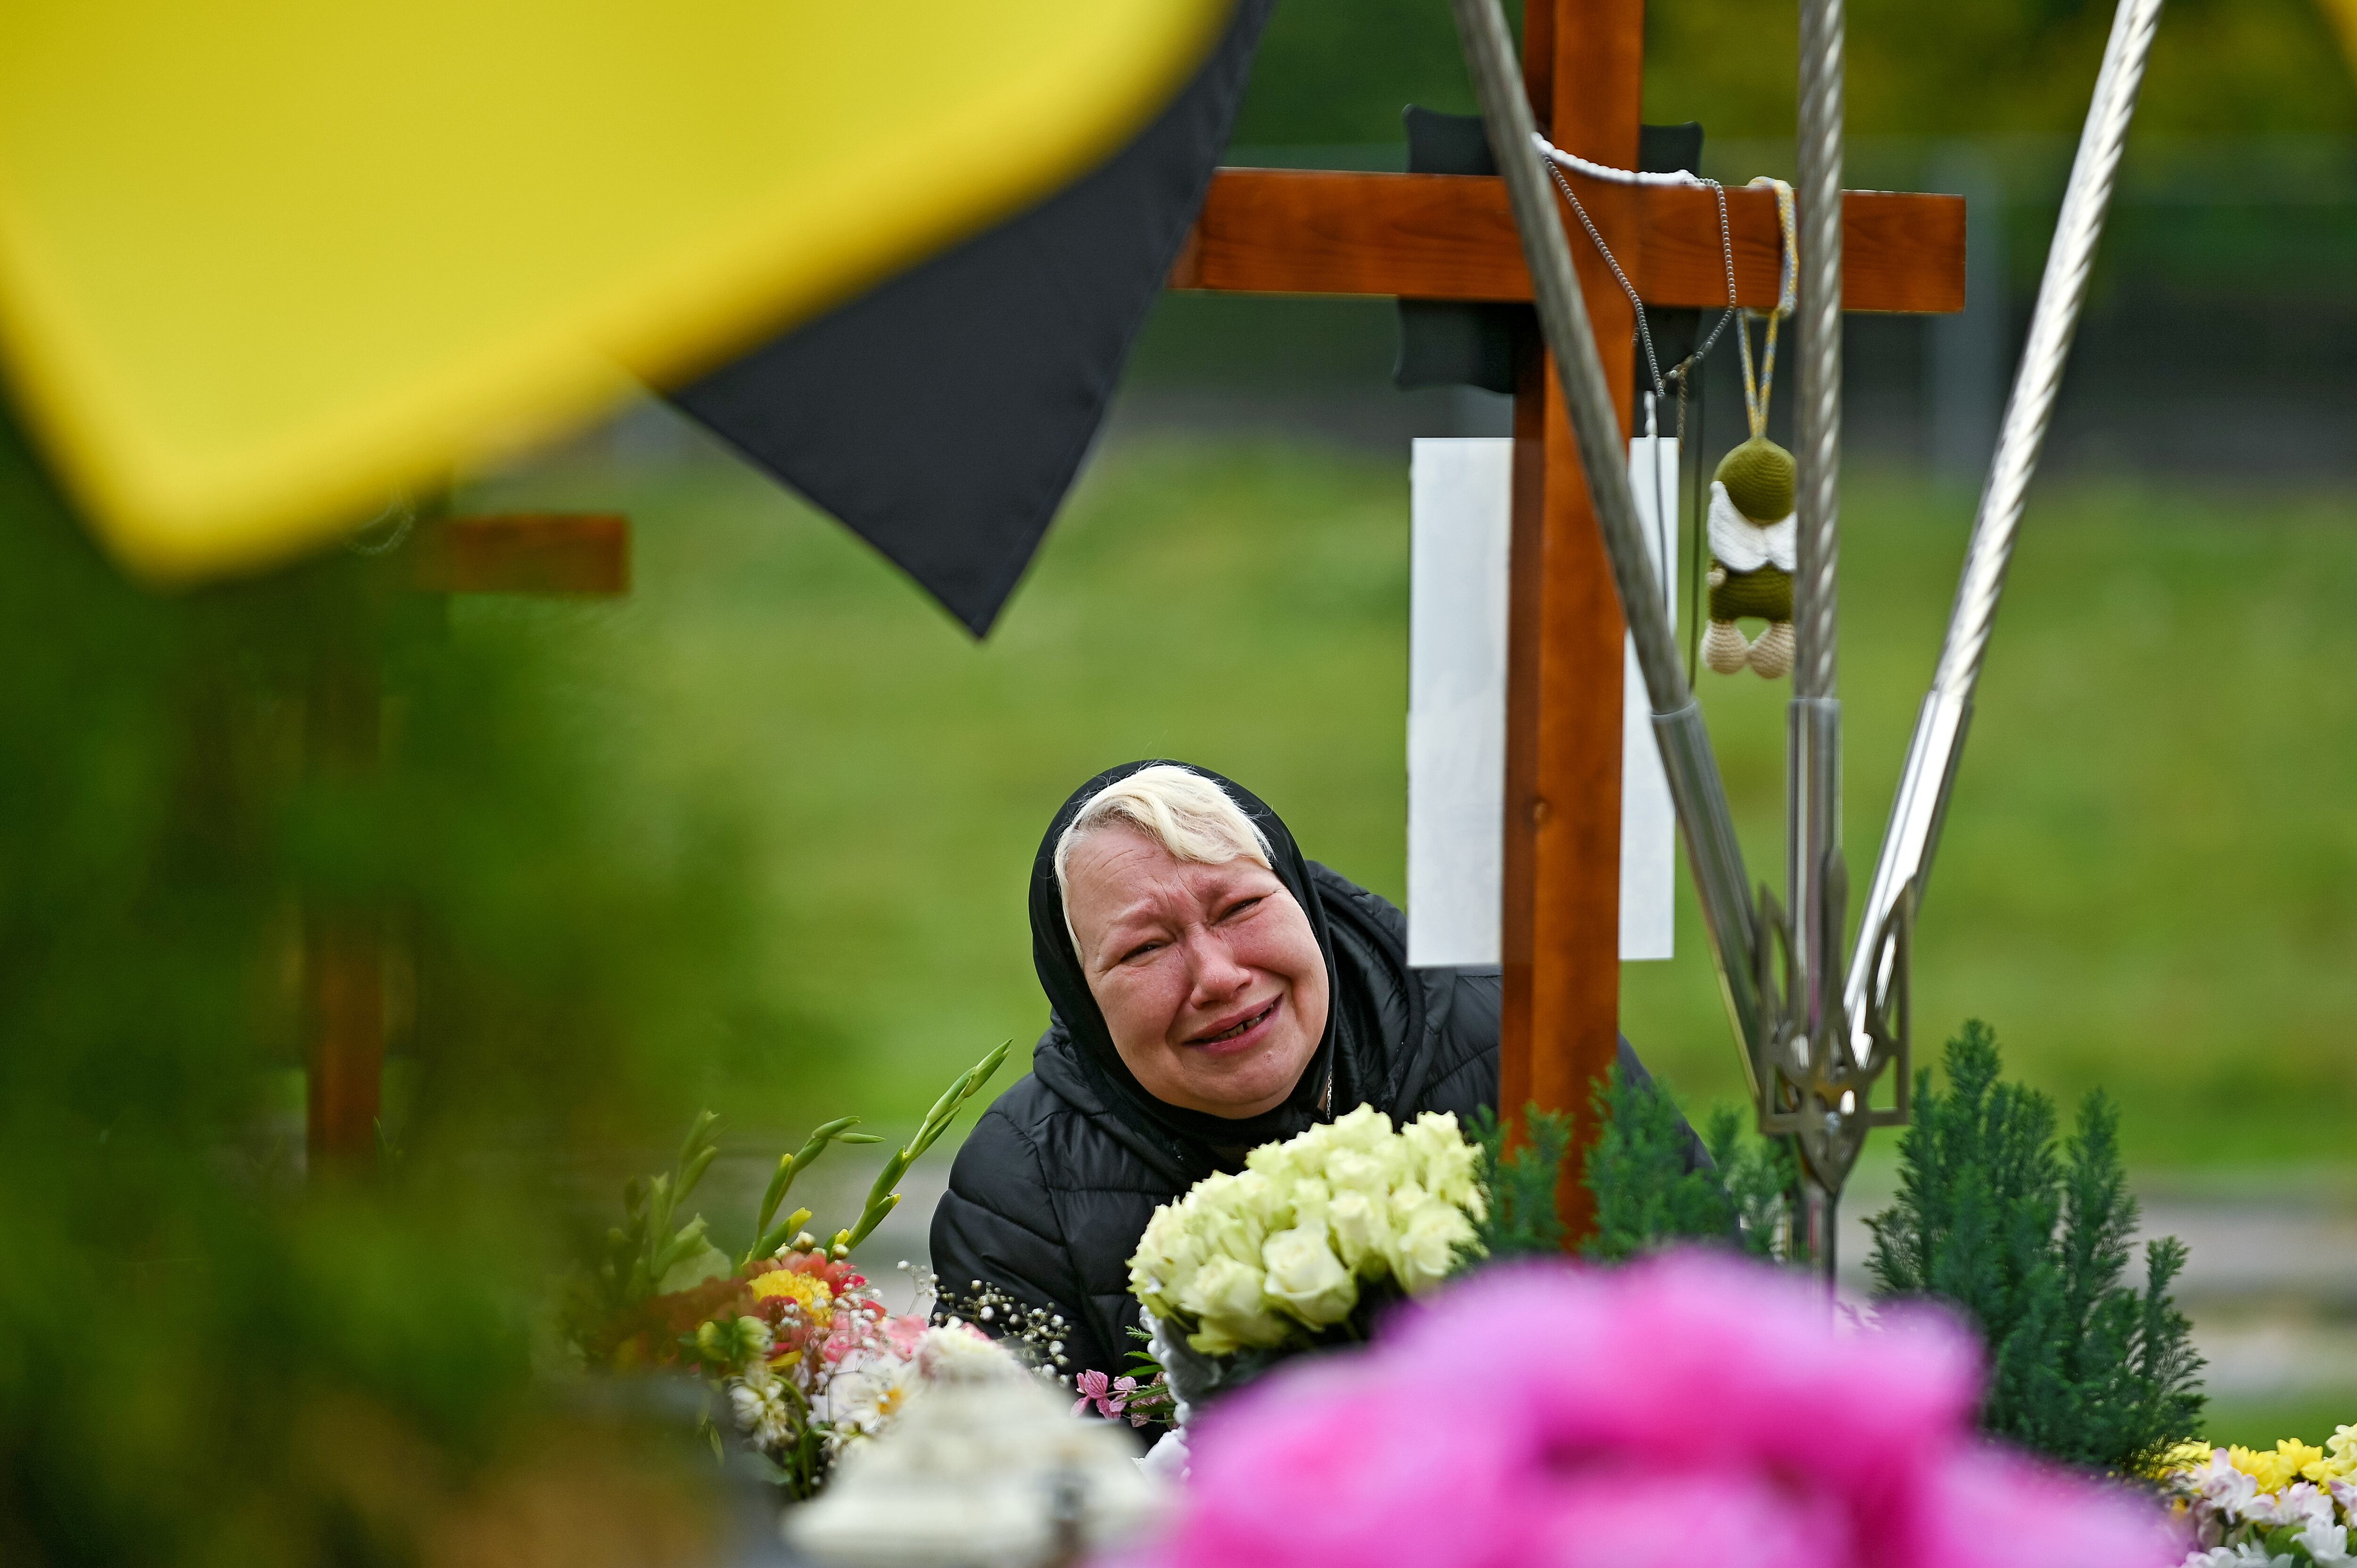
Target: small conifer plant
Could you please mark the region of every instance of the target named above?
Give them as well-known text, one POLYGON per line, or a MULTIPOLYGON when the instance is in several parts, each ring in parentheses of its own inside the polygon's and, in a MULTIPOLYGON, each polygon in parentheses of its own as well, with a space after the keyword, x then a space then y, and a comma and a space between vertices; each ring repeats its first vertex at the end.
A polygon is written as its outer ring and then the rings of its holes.
POLYGON ((1740 1113, 1721 1106, 1707 1122, 1701 1150, 1671 1095, 1648 1079, 1626 1077, 1617 1063, 1598 1084, 1593 1101, 1601 1131, 1587 1156, 1584 1176, 1596 1202, 1596 1231, 1581 1251, 1593 1261, 1620 1261, 1684 1241, 1731 1246, 1763 1260, 1780 1257, 1783 1219, 1794 1174, 1787 1144, 1744 1138, 1740 1113))
MULTIPOLYGON (((1580 1251, 1592 1261, 1617 1262, 1685 1241, 1738 1248, 1757 1258, 1781 1258, 1782 1223, 1794 1175, 1785 1144, 1745 1138, 1739 1112, 1721 1107, 1709 1122, 1699 1148, 1672 1097, 1650 1080, 1624 1078, 1616 1064, 1596 1088, 1593 1103, 1602 1131, 1583 1162, 1583 1179, 1595 1199, 1597 1230, 1580 1251)), ((1561 1253, 1565 1236, 1555 1201, 1574 1133, 1567 1115, 1526 1108, 1524 1138, 1508 1154, 1497 1119, 1483 1111, 1475 1117, 1471 1132, 1482 1150, 1480 1172, 1489 1208, 1478 1233, 1482 1254, 1490 1260, 1561 1253)))
POLYGON ((2174 1237, 2147 1243, 2142 1291, 2125 1282, 2138 1205, 2127 1192, 2118 1150, 2116 1110, 2099 1090, 2080 1104, 2074 1134, 2058 1150, 2056 1107, 2040 1091, 2001 1079, 1999 1052, 1989 1026, 1974 1020, 1945 1049, 1946 1092, 1933 1093, 1928 1070, 1917 1079, 1914 1122, 1900 1141, 1900 1187, 1893 1207, 1868 1223, 1876 1238, 1870 1266, 1878 1298, 1932 1296, 1960 1308, 1982 1334, 1990 1369, 1981 1424, 1991 1434, 2068 1464, 2125 1475, 2143 1474, 2168 1445, 2197 1431, 2204 1401, 2198 1383, 2202 1360, 2190 1344, 2190 1324, 2169 1293, 2187 1253, 2174 1237))
POLYGON ((1565 1231, 1555 1199, 1573 1132, 1568 1116, 1544 1111, 1534 1103, 1525 1109, 1523 1137, 1510 1153, 1506 1146, 1506 1129, 1486 1106, 1474 1112, 1469 1130, 1480 1150, 1478 1178, 1486 1197, 1486 1214, 1476 1223, 1478 1254, 1491 1261, 1561 1253, 1565 1231))

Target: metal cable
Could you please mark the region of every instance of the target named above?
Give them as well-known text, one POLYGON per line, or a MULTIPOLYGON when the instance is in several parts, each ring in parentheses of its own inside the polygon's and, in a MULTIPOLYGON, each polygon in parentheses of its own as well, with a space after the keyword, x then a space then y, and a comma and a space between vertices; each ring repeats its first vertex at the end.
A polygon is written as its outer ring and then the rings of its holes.
MULTIPOLYGON (((1842 347, 1842 185, 1844 159, 1844 12, 1842 0, 1802 0, 1798 148, 1799 397, 1795 418, 1796 526, 1793 607, 1795 657, 1787 731, 1787 872, 1794 963, 1792 992, 1784 1000, 1791 1028, 1790 1046, 1802 1082, 1828 1082, 1827 1065, 1851 1047, 1841 995, 1846 882, 1841 871, 1841 713, 1836 694, 1838 527, 1842 347)), ((1824 1219, 1817 1259, 1831 1269, 1832 1216, 1858 1139, 1803 1134, 1800 1154, 1824 1219)), ((1786 1112, 1784 1105, 1761 1103, 1762 1121, 1786 1112)), ((1845 1112, 1823 1107, 1830 1133, 1845 1112)))
POLYGON ((1799 290, 1800 400, 1795 414, 1798 524, 1795 620, 1797 649, 1793 690, 1795 697, 1832 697, 1835 691, 1837 536, 1841 405, 1842 305, 1842 181, 1844 170, 1844 0, 1803 0, 1802 17, 1797 197, 1799 210, 1801 285, 1799 290))
MULTIPOLYGON (((2120 0, 2066 190, 1990 471, 1981 498, 1945 639, 1910 745, 1862 913, 1862 932, 1877 932, 1906 886, 1928 877, 1970 719, 1973 696, 2005 585, 2010 557, 2069 355, 2148 56, 2163 6, 2162 0, 2120 0)), ((1888 981, 1881 953, 1863 940, 1851 962, 1844 1000, 1856 1042, 1871 990, 1888 981)))
POLYGON ((1667 372, 1661 371, 1643 302, 1557 164, 1566 159, 1585 169, 1602 168, 1573 157, 1535 136, 1534 140, 1548 155, 1548 171, 1632 306, 1638 337, 1657 398, 1668 397, 1668 380, 1680 380, 1683 398, 1684 378, 1707 355, 1738 312, 1730 227, 1723 186, 1714 179, 1695 182, 1712 189, 1717 199, 1729 304, 1702 344, 1667 372))

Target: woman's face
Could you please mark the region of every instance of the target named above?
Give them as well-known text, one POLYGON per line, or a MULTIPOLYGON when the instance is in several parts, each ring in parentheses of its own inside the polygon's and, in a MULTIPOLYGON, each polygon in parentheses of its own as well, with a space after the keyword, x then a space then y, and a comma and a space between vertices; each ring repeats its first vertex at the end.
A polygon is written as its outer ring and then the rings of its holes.
POLYGON ((1282 1103, 1294 1090, 1325 1031, 1329 1002, 1326 966, 1305 911, 1273 873, 1246 859, 1211 865, 1178 861, 1146 834, 1115 823, 1092 832, 1071 846, 1066 865, 1066 903, 1084 973, 1122 1059, 1146 1091, 1170 1105, 1231 1118, 1255 1116, 1282 1103))

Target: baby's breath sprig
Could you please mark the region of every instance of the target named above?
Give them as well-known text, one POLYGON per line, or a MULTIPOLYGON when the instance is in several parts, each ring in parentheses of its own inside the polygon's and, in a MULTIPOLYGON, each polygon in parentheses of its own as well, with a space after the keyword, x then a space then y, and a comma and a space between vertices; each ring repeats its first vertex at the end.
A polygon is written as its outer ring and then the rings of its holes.
POLYGON ((1030 1362, 1043 1379, 1061 1386, 1068 1384, 1070 1359, 1066 1353, 1067 1323, 1060 1313, 1022 1302, 995 1285, 976 1278, 963 1294, 935 1283, 935 1304, 931 1319, 936 1326, 950 1326, 971 1324, 1013 1348, 1019 1357, 1030 1362))

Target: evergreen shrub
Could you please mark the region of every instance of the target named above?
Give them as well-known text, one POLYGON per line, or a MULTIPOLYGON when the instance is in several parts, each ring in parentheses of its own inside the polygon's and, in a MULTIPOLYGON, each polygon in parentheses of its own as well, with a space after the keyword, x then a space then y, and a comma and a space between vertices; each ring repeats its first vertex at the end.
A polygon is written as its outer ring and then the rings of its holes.
POLYGON ((2125 1281, 2139 1207, 2127 1192, 2119 1155, 2116 1111, 2100 1091, 2081 1102, 2073 1135, 2057 1151, 2057 1110, 2045 1094, 2000 1079, 2000 1053, 1988 1026, 1973 1020, 1945 1049, 1946 1092, 1933 1093, 1929 1071, 1918 1075, 1914 1122, 1900 1140, 1900 1187, 1892 1208, 1868 1222, 1876 1238, 1870 1266, 1879 1298, 1934 1297, 1961 1309, 1984 1337, 1990 1371, 1981 1424, 1991 1434, 2068 1464, 2124 1474, 2142 1473, 2168 1445, 2196 1432, 2204 1402, 2188 1322, 2169 1293, 2187 1253, 2174 1237, 2148 1242, 2141 1290, 2125 1281))
MULTIPOLYGON (((1793 1177, 1790 1155, 1782 1144, 1745 1138, 1741 1113, 1722 1106, 1710 1117, 1699 1145, 1671 1095, 1649 1080, 1624 1079, 1617 1063, 1598 1083, 1592 1100, 1602 1132, 1585 1157, 1582 1177, 1596 1201, 1596 1233, 1580 1249, 1591 1261, 1616 1262, 1684 1241, 1735 1247, 1754 1257, 1781 1258, 1782 1219, 1793 1177)), ((1524 1112, 1525 1138, 1509 1154, 1494 1116, 1477 1116, 1472 1132, 1482 1149, 1481 1177, 1491 1203, 1479 1240, 1491 1259, 1561 1253, 1565 1234, 1555 1201, 1574 1135, 1568 1116, 1531 1106, 1524 1112)))
POLYGON ((1672 1096, 1651 1080, 1625 1078, 1617 1063, 1598 1085, 1593 1101, 1601 1132, 1586 1157, 1584 1176, 1596 1202, 1596 1233, 1582 1248, 1583 1255, 1598 1261, 1620 1261, 1684 1241, 1731 1246, 1763 1260, 1781 1256, 1780 1235, 1794 1174, 1786 1144, 1744 1137, 1742 1113, 1724 1105, 1713 1112, 1701 1142, 1706 1159, 1695 1160, 1695 1139, 1672 1096))
POLYGON ((1558 1255, 1563 1249, 1564 1230, 1556 1198, 1573 1133, 1569 1117, 1532 1105, 1525 1108, 1523 1141, 1509 1153, 1504 1125, 1485 1107, 1476 1112, 1469 1129, 1480 1150, 1479 1178, 1487 1197, 1487 1213, 1477 1228, 1477 1245, 1491 1262, 1518 1257, 1558 1255))

